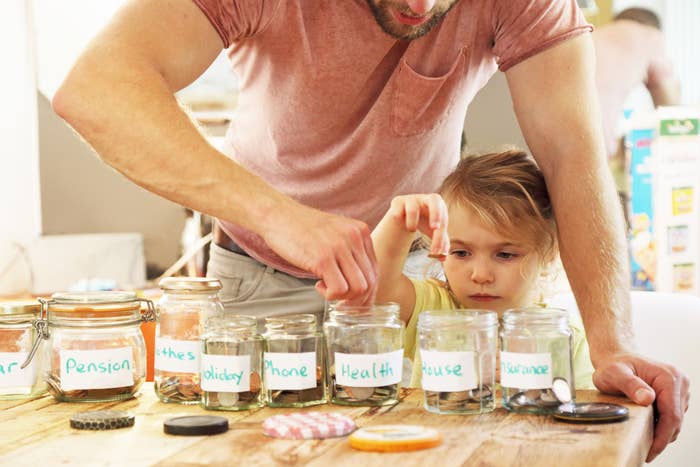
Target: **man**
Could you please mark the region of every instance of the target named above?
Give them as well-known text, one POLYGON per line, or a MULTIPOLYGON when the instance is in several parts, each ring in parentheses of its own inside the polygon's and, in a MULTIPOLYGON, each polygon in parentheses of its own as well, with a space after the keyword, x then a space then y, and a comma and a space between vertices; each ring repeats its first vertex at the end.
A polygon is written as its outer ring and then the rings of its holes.
POLYGON ((212 250, 212 271, 234 291, 225 296, 228 308, 262 309, 271 302, 286 312, 310 308, 308 291, 315 287, 326 300, 372 301, 378 272, 369 234, 395 194, 433 191, 458 160, 460 136, 467 104, 498 67, 506 72, 520 125, 547 179, 560 230, 562 257, 588 328, 596 386, 607 392, 623 392, 640 404, 650 404, 656 395, 660 414, 650 460, 677 436, 688 401, 688 379, 674 368, 631 354, 627 268, 621 211, 608 212, 616 193, 605 164, 594 85, 592 41, 574 0, 348 0, 344 1, 278 0, 144 0, 129 2, 85 51, 54 98, 54 107, 96 150, 103 159, 138 184, 169 199, 218 218, 222 229, 212 250), (208 145, 176 103, 172 93, 194 80, 213 60, 224 46, 240 79, 239 109, 227 139, 227 157, 208 145))
POLYGON ((597 64, 596 81, 603 121, 603 134, 610 166, 624 206, 628 195, 627 170, 624 151, 622 144, 623 129, 621 124, 625 102, 634 89, 642 85, 646 87, 655 107, 679 104, 680 98, 680 84, 674 72, 672 63, 665 48, 663 35, 659 18, 654 12, 643 8, 629 8, 618 13, 612 22, 597 29, 593 34, 597 64))

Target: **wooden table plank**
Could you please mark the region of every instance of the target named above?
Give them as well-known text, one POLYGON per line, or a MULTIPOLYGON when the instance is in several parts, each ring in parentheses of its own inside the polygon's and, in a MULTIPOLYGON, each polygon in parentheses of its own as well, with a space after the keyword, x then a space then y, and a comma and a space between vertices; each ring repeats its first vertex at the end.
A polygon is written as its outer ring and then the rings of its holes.
POLYGON ((75 464, 106 465, 231 465, 242 461, 247 466, 265 465, 363 466, 396 464, 400 467, 432 465, 561 465, 571 467, 595 464, 599 466, 641 465, 651 442, 652 428, 652 408, 633 405, 624 399, 602 395, 594 391, 578 392, 579 401, 592 400, 622 403, 630 407, 630 420, 614 424, 566 424, 545 416, 511 414, 501 408, 489 414, 471 416, 430 414, 422 408, 422 391, 403 391, 403 401, 395 406, 376 408, 325 405, 303 409, 261 409, 237 413, 206 411, 197 406, 184 406, 160 403, 149 388, 144 388, 138 398, 126 401, 95 404, 56 403, 48 396, 21 402, 0 402, 0 465, 75 464), (350 448, 346 437, 323 440, 290 441, 268 438, 261 433, 262 421, 272 415, 293 410, 332 411, 352 416, 359 426, 383 424, 420 424, 436 428, 443 434, 443 444, 437 448, 409 453, 380 454, 356 451, 350 448), (232 427, 227 433, 208 437, 183 437, 164 435, 162 426, 164 420, 175 415, 206 414, 227 416, 232 427), (75 412, 100 409, 130 410, 137 416, 134 428, 102 432, 80 431, 69 428, 68 418, 75 412))

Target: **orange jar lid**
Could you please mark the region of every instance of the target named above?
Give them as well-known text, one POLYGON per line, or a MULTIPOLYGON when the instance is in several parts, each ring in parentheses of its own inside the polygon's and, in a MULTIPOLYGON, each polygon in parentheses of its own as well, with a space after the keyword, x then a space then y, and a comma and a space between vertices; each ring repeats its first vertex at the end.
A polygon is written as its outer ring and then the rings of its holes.
POLYGON ((354 432, 349 438, 350 446, 356 449, 365 451, 392 452, 412 451, 430 448, 437 446, 442 443, 442 438, 440 434, 437 430, 417 425, 380 425, 362 428, 354 432))

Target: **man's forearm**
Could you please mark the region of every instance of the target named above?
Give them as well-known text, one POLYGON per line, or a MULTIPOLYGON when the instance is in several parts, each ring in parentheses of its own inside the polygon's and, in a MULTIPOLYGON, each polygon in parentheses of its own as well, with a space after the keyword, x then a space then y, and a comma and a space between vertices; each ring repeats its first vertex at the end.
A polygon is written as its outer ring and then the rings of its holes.
POLYGON ((629 313, 629 282, 628 259, 622 214, 610 174, 602 164, 591 166, 584 160, 570 158, 568 163, 558 167, 566 173, 548 179, 548 187, 555 211, 558 226, 561 256, 573 291, 576 297, 587 332, 593 364, 606 354, 631 350, 633 338, 629 313))
POLYGON ((126 64, 108 70, 84 60, 78 63, 54 98, 54 110, 81 134, 105 162, 139 185, 172 201, 202 212, 231 221, 254 231, 264 228, 253 221, 252 212, 259 222, 272 217, 266 214, 276 205, 291 201, 271 188, 260 179, 233 162, 210 145, 180 107, 164 79, 154 70, 145 65, 126 64))

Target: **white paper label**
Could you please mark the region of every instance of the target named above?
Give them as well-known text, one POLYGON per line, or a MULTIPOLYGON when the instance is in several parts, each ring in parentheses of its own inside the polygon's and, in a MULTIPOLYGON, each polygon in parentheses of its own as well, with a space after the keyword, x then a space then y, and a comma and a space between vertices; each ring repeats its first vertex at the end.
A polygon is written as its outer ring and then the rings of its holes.
POLYGON ((403 349, 392 352, 379 354, 355 354, 335 353, 336 384, 353 387, 375 387, 395 384, 401 381, 403 365, 403 349))
POLYGON ((38 367, 37 363, 39 355, 35 356, 26 368, 20 369, 21 364, 26 360, 29 352, 0 352, 0 388, 18 388, 18 391, 11 391, 18 394, 23 393, 31 394, 31 387, 36 383, 38 367))
POLYGON ((550 353, 522 353, 504 352, 502 351, 500 355, 501 362, 500 369, 501 387, 524 389, 543 389, 552 387, 552 359, 550 353))
POLYGON ((450 391, 464 391, 476 388, 478 386, 475 365, 475 352, 447 352, 431 351, 420 349, 422 369, 422 387, 424 390, 441 392, 450 391))
POLYGON ((204 391, 223 392, 245 392, 250 390, 250 355, 237 356, 201 354, 201 387, 204 391))
POLYGON ((101 389, 133 386, 134 382, 133 375, 134 367, 133 352, 131 347, 94 350, 60 350, 61 380, 61 386, 62 390, 101 389))
POLYGON ((154 365, 155 369, 160 370, 181 373, 194 373, 198 374, 200 371, 200 341, 189 341, 175 340, 164 338, 156 338, 155 347, 155 358, 154 365))
POLYGON ((265 386, 266 390, 301 390, 317 387, 316 372, 316 352, 292 353, 280 353, 264 352, 265 380, 265 386))

